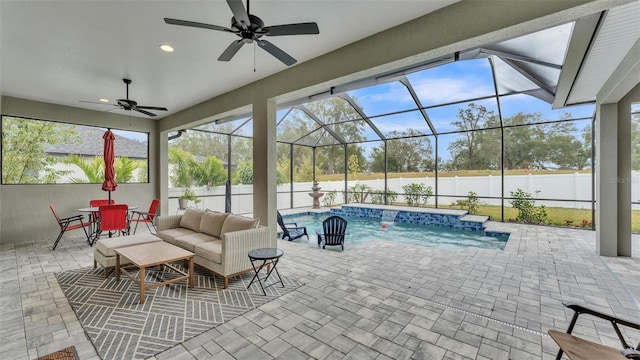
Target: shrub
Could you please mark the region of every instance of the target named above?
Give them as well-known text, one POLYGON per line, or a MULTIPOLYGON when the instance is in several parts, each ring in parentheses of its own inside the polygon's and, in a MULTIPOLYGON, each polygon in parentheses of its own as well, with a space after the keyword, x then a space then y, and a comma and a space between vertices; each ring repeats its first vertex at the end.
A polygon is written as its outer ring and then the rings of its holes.
POLYGON ((334 203, 336 196, 336 192, 334 191, 328 191, 330 192, 326 192, 323 198, 323 206, 328 207, 330 207, 334 205, 334 203))
POLYGON ((392 204, 397 198, 397 193, 391 190, 387 190, 386 192, 382 190, 373 190, 371 193, 371 202, 374 204, 385 204, 385 196, 386 196, 388 204, 392 204))
POLYGON ((422 184, 416 183, 413 183, 402 186, 405 194, 405 199, 409 206, 419 206, 421 202, 421 199, 425 199, 422 201, 426 207, 429 197, 433 196, 432 186, 426 186, 426 187, 422 184))
POLYGON ((479 207, 485 205, 485 203, 479 200, 476 193, 472 191, 469 191, 467 199, 457 200, 454 205, 459 206, 463 209, 467 210, 469 214, 477 214, 479 207))
POLYGON ((373 190, 371 187, 365 184, 358 183, 349 188, 349 193, 350 202, 359 203, 364 203, 369 195, 373 190))
POLYGON ((518 188, 515 192, 510 192, 510 194, 514 199, 510 201, 510 204, 519 211, 516 221, 525 223, 538 224, 543 224, 547 222, 547 213, 544 205, 535 206, 535 201, 530 193, 525 192, 518 188))

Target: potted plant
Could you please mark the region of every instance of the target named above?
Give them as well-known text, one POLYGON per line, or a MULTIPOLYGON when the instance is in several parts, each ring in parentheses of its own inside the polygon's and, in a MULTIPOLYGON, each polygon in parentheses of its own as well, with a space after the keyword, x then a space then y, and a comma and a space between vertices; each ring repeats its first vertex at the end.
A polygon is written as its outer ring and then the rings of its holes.
POLYGON ((179 196, 178 200, 180 209, 183 210, 187 208, 189 201, 193 201, 195 205, 196 203, 197 205, 200 201, 200 200, 196 195, 194 191, 191 188, 187 187, 184 191, 182 195, 179 196))

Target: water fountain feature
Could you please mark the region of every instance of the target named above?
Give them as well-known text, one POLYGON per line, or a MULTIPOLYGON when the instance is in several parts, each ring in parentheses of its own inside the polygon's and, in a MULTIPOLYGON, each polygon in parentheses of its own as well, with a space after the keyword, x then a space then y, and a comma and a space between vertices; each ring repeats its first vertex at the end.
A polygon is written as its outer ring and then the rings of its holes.
POLYGON ((381 218, 381 222, 386 223, 391 223, 395 222, 395 219, 399 211, 395 210, 385 210, 387 209, 383 210, 381 218))
POLYGON ((318 192, 321 188, 318 186, 318 182, 314 180, 313 182, 312 191, 314 192, 308 193, 313 199, 313 204, 312 208, 315 209, 319 209, 320 207, 319 198, 323 196, 325 194, 322 192, 318 192))

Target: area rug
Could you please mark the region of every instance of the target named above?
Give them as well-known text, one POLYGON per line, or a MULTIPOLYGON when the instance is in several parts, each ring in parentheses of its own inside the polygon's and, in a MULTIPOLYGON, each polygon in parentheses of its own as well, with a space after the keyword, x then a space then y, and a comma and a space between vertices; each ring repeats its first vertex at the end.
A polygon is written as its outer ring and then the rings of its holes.
POLYGON ((77 360, 78 358, 75 348, 75 347, 72 346, 40 357, 36 359, 39 360, 77 360))
MULTIPOLYGON (((103 359, 137 359, 149 357, 202 333, 248 311, 296 289, 302 284, 283 275, 284 289, 272 274, 268 281, 272 286, 266 287, 266 297, 256 282, 246 289, 253 276, 253 272, 230 279, 228 288, 223 290, 223 279, 196 266, 194 288, 188 288, 187 280, 145 291, 145 304, 139 304, 139 287, 125 276, 117 283, 112 273, 106 280, 102 269, 85 268, 56 274, 59 284, 99 355, 103 359)), ((164 271, 157 268, 147 269, 145 282, 151 284, 179 276, 165 266, 164 271)), ((138 272, 132 272, 136 277, 138 272)))

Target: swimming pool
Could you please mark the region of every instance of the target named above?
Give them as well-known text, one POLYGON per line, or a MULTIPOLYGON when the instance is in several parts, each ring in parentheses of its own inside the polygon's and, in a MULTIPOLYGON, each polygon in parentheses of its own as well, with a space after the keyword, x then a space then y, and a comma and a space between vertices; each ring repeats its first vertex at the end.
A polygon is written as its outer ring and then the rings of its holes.
MULTIPOLYGON (((462 250, 468 247, 475 247, 487 249, 504 249, 508 239, 508 234, 494 234, 494 236, 488 236, 483 232, 448 229, 440 227, 420 225, 405 223, 384 223, 379 220, 349 216, 341 216, 348 221, 347 230, 349 234, 345 240, 345 247, 355 244, 359 244, 374 240, 384 240, 452 250, 462 250)), ((329 213, 323 214, 308 214, 284 216, 285 222, 295 222, 300 226, 306 226, 312 243, 317 243, 315 231, 322 232, 322 221, 328 217, 329 213)))

